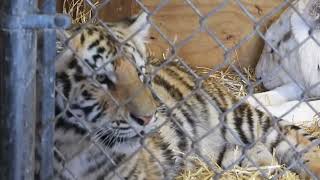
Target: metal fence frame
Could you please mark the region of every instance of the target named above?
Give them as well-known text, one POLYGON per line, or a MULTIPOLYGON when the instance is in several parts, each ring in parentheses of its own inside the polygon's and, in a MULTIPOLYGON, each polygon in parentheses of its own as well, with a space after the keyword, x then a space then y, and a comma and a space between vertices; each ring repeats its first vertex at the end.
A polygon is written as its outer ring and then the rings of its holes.
POLYGON ((52 143, 53 126, 50 122, 54 117, 54 73, 55 44, 56 40, 54 28, 62 28, 67 27, 70 22, 70 18, 56 14, 56 4, 55 0, 45 0, 39 10, 37 8, 38 1, 34 0, 3 0, 0 4, 1 15, 0 24, 0 106, 0 179, 34 179, 35 163, 36 134, 41 135, 41 168, 40 172, 41 179, 48 179, 53 173, 52 165, 53 153, 53 141, 52 143), (41 126, 40 130, 36 132, 36 127, 41 126), (39 34, 37 29, 42 30, 39 34))

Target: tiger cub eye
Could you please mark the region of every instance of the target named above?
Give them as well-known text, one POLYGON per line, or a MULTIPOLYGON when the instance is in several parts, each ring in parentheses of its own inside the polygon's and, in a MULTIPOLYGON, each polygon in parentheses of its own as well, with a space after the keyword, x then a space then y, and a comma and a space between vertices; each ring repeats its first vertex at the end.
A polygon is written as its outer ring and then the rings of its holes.
POLYGON ((107 79, 109 78, 107 76, 102 74, 98 74, 96 77, 96 80, 101 83, 104 83, 106 80, 107 79))
POLYGON ((97 74, 95 79, 100 83, 103 84, 105 84, 110 88, 114 87, 114 84, 109 78, 106 74, 97 74))

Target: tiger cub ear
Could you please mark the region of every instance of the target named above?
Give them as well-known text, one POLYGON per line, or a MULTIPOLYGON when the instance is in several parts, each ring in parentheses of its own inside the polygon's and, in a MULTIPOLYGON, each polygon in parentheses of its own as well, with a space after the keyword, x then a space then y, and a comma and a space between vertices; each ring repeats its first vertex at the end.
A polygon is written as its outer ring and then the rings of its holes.
POLYGON ((133 37, 143 40, 145 40, 149 34, 150 24, 148 22, 148 14, 146 12, 142 11, 141 13, 130 18, 130 21, 133 23, 129 26, 129 30, 130 34, 135 34, 135 36, 133 37), (139 32, 136 34, 134 33, 139 32))

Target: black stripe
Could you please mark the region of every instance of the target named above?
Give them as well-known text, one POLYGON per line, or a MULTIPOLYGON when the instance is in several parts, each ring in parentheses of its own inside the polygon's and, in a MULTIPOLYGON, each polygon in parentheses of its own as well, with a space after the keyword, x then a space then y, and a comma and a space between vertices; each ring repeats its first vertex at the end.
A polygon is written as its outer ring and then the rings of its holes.
POLYGON ((188 113, 185 109, 181 107, 180 109, 182 114, 187 121, 190 125, 192 129, 192 132, 195 137, 193 138, 197 138, 198 132, 197 134, 196 124, 196 120, 192 118, 194 117, 188 113))
POLYGON ((233 119, 235 120, 234 121, 235 129, 240 137, 243 143, 248 144, 249 144, 249 142, 243 130, 242 129, 243 121, 242 117, 237 117, 233 119))
POLYGON ((88 60, 90 59, 84 59, 85 62, 93 69, 95 69, 97 67, 95 63, 92 63, 88 60))
POLYGON ((107 39, 104 37, 106 37, 102 31, 100 31, 99 34, 99 39, 104 39, 102 40, 107 39))
POLYGON ((112 55, 115 56, 117 52, 117 51, 116 47, 113 47, 112 50, 112 55))
POLYGON ((99 28, 98 30, 97 26, 92 26, 91 29, 95 32, 99 32, 99 28))
MULTIPOLYGON (((189 84, 186 80, 185 82, 185 78, 188 78, 182 76, 174 70, 170 68, 166 68, 165 71, 166 72, 167 72, 170 77, 178 81, 179 81, 191 92, 196 89, 195 88, 194 85, 189 84)), ((205 115, 201 117, 205 120, 208 120, 206 115, 208 114, 208 110, 204 100, 203 97, 196 93, 194 95, 196 99, 196 100, 200 103, 196 104, 201 106, 200 110, 201 110, 204 115, 205 113, 205 115)), ((186 105, 188 106, 188 110, 192 112, 195 116, 197 115, 196 110, 193 106, 188 103, 190 101, 185 101, 187 102, 186 105)), ((190 78, 191 74, 190 76, 187 72, 182 72, 178 67, 177 69, 181 72, 183 73, 190 78)), ((177 66, 176 64, 175 68, 177 66)))
POLYGON ((158 75, 157 75, 153 78, 153 82, 158 85, 164 87, 164 89, 166 89, 171 96, 173 98, 177 101, 181 101, 183 97, 183 96, 179 89, 175 87, 168 83, 168 82, 158 75))
POLYGON ((215 85, 213 86, 215 89, 215 93, 211 93, 213 94, 211 95, 215 97, 215 100, 217 103, 220 98, 221 102, 221 104, 219 101, 220 106, 219 107, 223 113, 224 111, 225 113, 226 108, 227 110, 228 105, 225 95, 225 91, 220 89, 217 84, 213 84, 215 85), (216 97, 217 96, 219 97, 216 97))
POLYGON ((159 139, 159 143, 158 144, 160 148, 162 151, 163 157, 165 157, 167 163, 168 162, 171 168, 172 167, 173 167, 175 163, 174 152, 169 148, 170 144, 164 141, 164 139, 159 135, 157 138, 159 139))
POLYGON ((116 30, 115 32, 123 36, 124 36, 124 33, 121 31, 116 30))
POLYGON ((301 134, 304 136, 305 137, 310 135, 311 134, 305 132, 301 134))
MULTIPOLYGON (((79 104, 71 104, 70 107, 72 109, 80 109, 81 108, 79 104)), ((71 114, 71 116, 72 116, 72 115, 71 114)))
POLYGON ((92 169, 91 173, 95 172, 97 170, 101 170, 103 167, 104 169, 101 174, 97 175, 96 180, 104 180, 105 178, 108 174, 113 172, 120 164, 126 157, 124 154, 116 154, 111 156, 113 161, 116 164, 111 163, 109 158, 104 155, 102 156, 106 157, 105 161, 106 162, 97 164, 97 166, 93 167, 95 169, 92 169))
POLYGON ((92 56, 93 59, 96 63, 98 59, 102 59, 102 56, 98 54, 96 54, 92 56))
POLYGON ((218 89, 216 84, 215 84, 210 87, 214 87, 214 90, 209 90, 211 89, 206 90, 207 94, 212 98, 210 100, 214 101, 217 105, 218 107, 221 111, 223 113, 226 111, 227 107, 225 103, 224 100, 226 100, 220 97, 224 97, 224 94, 222 94, 220 89, 219 88, 218 89), (222 102, 218 100, 220 98, 223 102, 222 102), (217 93, 219 94, 216 94, 217 93))
POLYGON ((69 119, 70 119, 74 117, 74 116, 68 109, 68 112, 67 110, 65 114, 68 120, 69 119))
MULTIPOLYGON (((82 74, 83 73, 82 69, 78 63, 75 65, 76 72, 79 74, 82 74)), ((75 60, 76 62, 76 59, 75 60)))
POLYGON ((89 50, 99 45, 100 44, 100 40, 98 39, 96 40, 89 45, 88 50, 89 50))
POLYGON ((86 77, 80 74, 77 73, 73 75, 73 79, 77 82, 82 81, 86 79, 86 77))
MULTIPOLYGON (((107 59, 109 59, 109 52, 111 51, 108 51, 107 55, 104 57, 107 59)), ((114 62, 113 60, 112 62, 114 62)))
MULTIPOLYGON (((107 53, 110 53, 110 50, 113 49, 114 45, 114 41, 113 43, 112 39, 108 38, 107 39, 105 42, 107 46, 108 48, 109 46, 109 52, 107 53)), ((108 37, 109 37, 109 36, 108 35, 108 37)), ((111 36, 111 38, 112 38, 112 37, 111 36)))
POLYGON ((137 53, 138 51, 139 56, 142 58, 143 57, 143 53, 140 51, 141 50, 137 48, 138 49, 135 49, 137 53))
POLYGON ((201 104, 201 109, 200 109, 202 116, 203 120, 208 121, 209 119, 208 113, 209 109, 208 111, 208 106, 203 97, 197 94, 195 95, 197 96, 195 96, 197 100, 199 103, 200 106, 201 104))
POLYGON ((68 67, 70 69, 76 69, 76 74, 74 75, 81 76, 82 76, 82 72, 83 72, 81 67, 80 67, 76 58, 74 58, 69 62, 68 67))
MULTIPOLYGON (((224 124, 221 128, 220 133, 221 131, 221 135, 224 140, 226 140, 226 128, 224 124)), ((221 122, 220 121, 220 123, 221 123, 221 122)))
POLYGON ((282 142, 281 136, 282 135, 278 134, 276 140, 272 143, 270 143, 270 147, 269 151, 273 153, 276 147, 282 142))
POLYGON ((227 148, 227 147, 228 146, 224 145, 218 156, 217 162, 216 162, 219 167, 224 168, 222 164, 224 158, 227 148))
MULTIPOLYGON (((185 82, 185 77, 182 76, 178 73, 172 69, 170 68, 166 68, 164 69, 166 73, 167 72, 169 76, 177 80, 182 82, 183 85, 187 87, 187 89, 191 90, 190 91, 194 90, 194 85, 189 84, 186 80, 185 82)), ((190 75, 188 73, 184 72, 183 73, 190 78, 190 75)), ((168 65, 169 66, 172 64, 168 65)), ((181 70, 180 72, 182 72, 181 70)))
POLYGON ((184 132, 179 128, 181 127, 177 127, 175 131, 176 131, 177 134, 180 139, 180 142, 179 140, 177 147, 178 145, 179 150, 182 150, 180 151, 185 152, 187 150, 188 144, 187 137, 186 139, 184 132))
MULTIPOLYGON (((158 75, 156 75, 153 80, 154 83, 158 85, 163 87, 169 92, 170 96, 176 100, 178 102, 182 100, 183 98, 183 94, 179 91, 181 90, 177 88, 172 85, 167 81, 160 76, 158 75)), ((206 106, 203 101, 204 101, 202 97, 197 94, 194 95, 199 103, 200 104, 197 104, 202 106, 201 109, 206 115, 208 112, 207 108, 206 106)), ((190 101, 186 101, 184 104, 187 106, 189 111, 193 112, 194 115, 197 115, 195 107, 189 104, 190 101)), ((191 92, 193 88, 192 86, 188 86, 186 82, 184 81, 182 77, 178 79, 184 83, 191 92)), ((179 77, 178 73, 177 75, 176 73, 176 77, 179 77)), ((171 75, 175 74, 175 72, 174 71, 171 75)))
POLYGON ((106 50, 105 48, 100 46, 100 47, 97 48, 97 53, 100 54, 104 53, 106 50))
POLYGON ((69 96, 69 95, 71 88, 71 84, 70 80, 68 76, 65 72, 61 72, 63 73, 58 73, 57 76, 58 82, 60 82, 64 85, 62 86, 63 88, 63 94, 67 99, 69 96))
POLYGON ((125 180, 129 180, 130 177, 133 176, 134 172, 135 173, 138 166, 137 163, 138 163, 136 160, 134 167, 131 169, 126 177, 124 177, 125 180))
POLYGON ((319 138, 312 136, 307 138, 311 141, 318 140, 319 138))
POLYGON ((290 39, 291 35, 292 37, 292 33, 293 32, 289 31, 286 33, 285 34, 283 37, 282 41, 285 42, 290 39))
POLYGON ((177 146, 181 152, 186 152, 187 150, 188 144, 188 140, 184 132, 180 127, 183 127, 183 122, 179 121, 181 120, 177 118, 175 114, 172 114, 172 117, 174 117, 174 120, 169 121, 171 122, 171 128, 175 130, 176 133, 178 138, 179 138, 179 141, 177 146), (181 126, 179 126, 175 123, 177 123, 181 126), (174 121, 176 122, 173 122, 174 121))
POLYGON ((135 47, 130 44, 128 42, 123 45, 130 48, 133 50, 135 50, 135 47))
POLYGON ((255 109, 256 114, 257 112, 258 120, 258 126, 259 124, 262 129, 263 133, 264 133, 269 129, 264 129, 267 128, 269 127, 265 127, 265 123, 263 123, 267 120, 264 119, 264 115, 266 115, 261 111, 257 109, 255 109))
POLYGON ((137 62, 137 61, 133 53, 130 53, 132 52, 125 48, 123 49, 124 55, 125 53, 128 57, 129 55, 132 61, 133 59, 133 62, 137 62))
POLYGON ((81 107, 81 109, 84 113, 87 117, 91 112, 92 114, 93 109, 98 105, 98 103, 94 103, 94 104, 89 106, 81 107))
POLYGON ((254 127, 253 114, 251 110, 250 107, 247 107, 247 118, 248 122, 251 135, 251 136, 254 141, 255 137, 254 133, 255 131, 254 127))
POLYGON ((244 114, 247 108, 249 108, 247 104, 241 104, 238 108, 234 110, 234 117, 235 117, 234 119, 235 127, 241 139, 245 144, 249 144, 249 141, 244 132, 242 128, 242 126, 245 122, 246 123, 243 118, 244 118, 244 114))
MULTIPOLYGON (((83 173, 87 175, 90 174, 95 173, 97 171, 101 170, 101 169, 104 165, 108 164, 109 159, 103 154, 101 154, 100 156, 101 157, 96 157, 98 158, 96 159, 94 159, 95 163, 87 168, 85 173, 83 173), (99 159, 99 163, 98 160, 96 160, 99 158, 99 159), (104 158, 101 160, 100 158, 104 158)), ((88 165, 90 165, 89 161, 87 164, 88 165)))
POLYGON ((85 100, 89 100, 93 97, 92 96, 88 91, 89 90, 83 90, 81 93, 85 100))
POLYGON ((261 121, 262 125, 262 129, 264 134, 270 129, 271 125, 271 121, 270 117, 267 117, 264 119, 261 118, 262 122, 261 121))
MULTIPOLYGON (((264 115, 265 114, 261 111, 257 109, 255 109, 258 116, 258 118, 260 121, 264 115)), ((260 122, 262 124, 261 120, 260 122)))
POLYGON ((182 65, 179 59, 175 59, 174 61, 170 62, 170 65, 175 67, 176 68, 181 72, 182 72, 187 75, 191 75, 188 73, 188 71, 183 64, 182 65))
POLYGON ((76 59, 75 58, 71 58, 73 59, 68 63, 68 68, 71 69, 75 68, 78 64, 76 59))
POLYGON ((81 45, 83 45, 85 40, 85 38, 84 33, 81 33, 80 40, 81 45))
POLYGON ((245 148, 241 148, 241 151, 242 157, 240 157, 240 159, 239 163, 238 163, 240 167, 243 167, 243 161, 246 159, 245 156, 242 156, 246 153, 246 149, 245 148))
POLYGON ((83 128, 76 124, 74 124, 63 119, 64 118, 61 118, 57 119, 57 120, 55 124, 55 129, 64 129, 66 131, 73 130, 76 134, 85 135, 87 132, 88 131, 84 128, 83 128))
POLYGON ((87 32, 89 35, 93 35, 93 30, 91 28, 87 28, 87 32))
POLYGON ((116 86, 112 80, 106 75, 101 74, 103 77, 104 78, 98 81, 98 82, 102 84, 106 84, 110 90, 115 90, 116 86))
POLYGON ((290 125, 290 129, 296 130, 300 130, 302 128, 298 127, 300 126, 290 125))
POLYGON ((98 122, 97 121, 102 115, 103 114, 102 111, 98 111, 100 112, 96 114, 90 121, 96 123, 94 122, 98 122))

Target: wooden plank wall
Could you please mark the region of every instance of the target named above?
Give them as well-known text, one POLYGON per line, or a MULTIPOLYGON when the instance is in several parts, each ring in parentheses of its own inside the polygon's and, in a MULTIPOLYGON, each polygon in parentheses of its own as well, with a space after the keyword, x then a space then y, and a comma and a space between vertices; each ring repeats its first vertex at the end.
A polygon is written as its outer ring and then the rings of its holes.
MULTIPOLYGON (((170 41, 180 44, 183 40, 187 38, 200 27, 199 22, 199 17, 189 5, 183 0, 171 0, 168 4, 158 11, 152 19, 159 29, 167 36, 170 41)), ((210 31, 216 34, 219 39, 227 48, 231 48, 253 31, 254 24, 249 17, 245 15, 234 1, 231 1, 221 10, 207 19, 205 24, 210 31)), ((183 57, 188 63, 194 66, 202 66, 211 67, 224 61, 224 50, 209 36, 207 32, 197 32, 190 41, 179 48, 179 56, 183 57)), ((235 61, 244 66, 255 65, 263 47, 263 41, 256 34, 247 42, 242 44, 240 48, 230 53, 235 61)), ((134 0, 112 0, 100 13, 100 18, 109 21, 115 21, 122 18, 127 17, 139 11, 139 7, 134 0)), ((282 2, 278 0, 240 0, 257 20, 266 14, 282 2)), ((149 41, 149 45, 152 53, 159 57, 165 52, 170 49, 167 43, 153 27, 151 37, 149 41)), ((221 4, 225 0, 193 0, 194 5, 198 8, 201 14, 205 15, 221 4)), ((149 11, 153 11, 161 1, 159 0, 144 0, 143 2, 149 11)), ((266 20, 265 25, 271 22, 266 20)), ((264 31, 266 26, 260 29, 264 31)))
MULTIPOLYGON (((247 35, 253 31, 254 27, 254 23, 242 12, 237 4, 233 1, 229 1, 228 5, 214 15, 208 18, 206 24, 209 30, 215 33, 220 40, 227 48, 231 48, 247 35)), ((160 29, 169 37, 171 41, 176 37, 178 43, 200 27, 199 22, 199 17, 184 0, 173 0, 157 13, 155 17, 153 18, 160 29)), ((186 59, 191 64, 195 66, 203 66, 210 67, 219 63, 222 63, 224 59, 224 52, 212 38, 205 32, 199 32, 193 39, 179 50, 179 55, 186 59)), ((263 47, 263 41, 257 36, 253 36, 250 41, 243 44, 241 48, 232 52, 234 59, 244 66, 255 65, 263 47)), ((251 13, 258 19, 269 12, 275 7, 279 5, 281 1, 277 0, 242 0, 242 2, 249 11, 251 13)), ((192 1, 202 14, 205 15, 221 4, 225 0, 195 0, 192 1)), ((151 44, 155 44, 152 47, 154 52, 157 54, 168 48, 157 32, 153 31, 152 34, 155 38, 151 44)), ((146 0, 145 3, 150 10, 154 9, 158 3, 156 0, 146 0)))
MULTIPOLYGON (((116 21, 124 18, 129 17, 139 11, 139 7, 137 3, 135 3, 135 0, 110 0, 99 12, 99 17, 102 19, 106 21, 116 21)), ((64 1, 70 3, 68 4, 72 4, 72 2, 81 1, 79 0, 57 0, 57 11, 61 13, 63 8, 63 3, 64 1)), ((99 2, 99 0, 90 0, 93 2, 99 2)), ((86 0, 82 0, 84 1, 86 0)))

